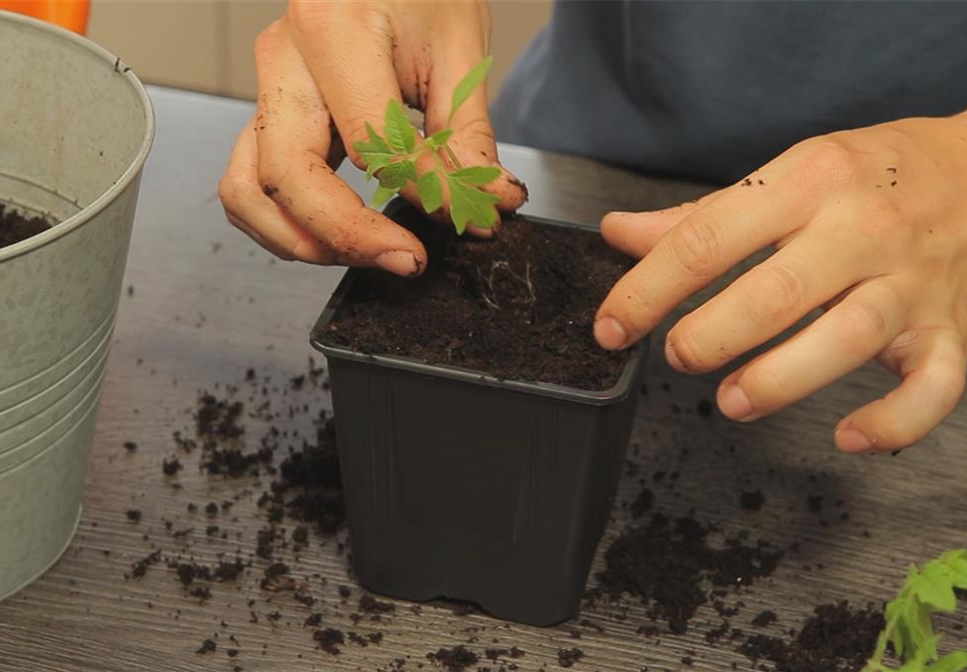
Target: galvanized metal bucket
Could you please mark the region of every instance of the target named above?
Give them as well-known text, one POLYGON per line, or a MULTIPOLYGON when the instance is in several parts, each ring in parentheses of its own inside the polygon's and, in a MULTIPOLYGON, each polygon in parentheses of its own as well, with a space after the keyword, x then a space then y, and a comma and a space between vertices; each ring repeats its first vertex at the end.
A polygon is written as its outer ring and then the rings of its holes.
POLYGON ((19 210, 47 215, 60 222, 48 231, 0 250, 0 600, 21 589, 48 569, 66 549, 79 522, 81 497, 99 397, 120 295, 142 168, 154 137, 154 116, 142 84, 108 51, 73 33, 15 14, 0 13, 0 203, 19 210))

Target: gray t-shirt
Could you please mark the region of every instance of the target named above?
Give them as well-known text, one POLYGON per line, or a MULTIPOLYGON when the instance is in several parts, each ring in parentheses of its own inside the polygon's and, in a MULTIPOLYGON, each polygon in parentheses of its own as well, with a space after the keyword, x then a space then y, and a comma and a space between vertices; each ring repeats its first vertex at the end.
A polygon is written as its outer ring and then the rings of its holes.
POLYGON ((498 97, 492 113, 498 140, 583 155, 647 172, 725 182, 737 180, 799 140, 819 134, 913 116, 944 116, 967 110, 967 2, 775 2, 595 1, 563 0, 556 4, 552 21, 525 51, 498 97))

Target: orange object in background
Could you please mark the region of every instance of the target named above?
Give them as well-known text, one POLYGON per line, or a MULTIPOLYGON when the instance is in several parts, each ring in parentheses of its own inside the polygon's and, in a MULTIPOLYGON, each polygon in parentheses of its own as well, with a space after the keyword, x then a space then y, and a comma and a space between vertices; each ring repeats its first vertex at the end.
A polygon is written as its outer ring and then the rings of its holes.
POLYGON ((89 14, 90 0, 0 0, 0 9, 20 13, 61 26, 80 34, 86 33, 89 14))

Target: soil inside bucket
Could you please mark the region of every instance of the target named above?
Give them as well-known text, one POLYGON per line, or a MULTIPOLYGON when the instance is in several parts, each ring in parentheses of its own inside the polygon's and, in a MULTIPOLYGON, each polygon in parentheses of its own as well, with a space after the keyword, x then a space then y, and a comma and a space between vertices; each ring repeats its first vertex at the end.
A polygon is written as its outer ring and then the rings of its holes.
POLYGON ((534 222, 523 216, 508 218, 492 241, 457 235, 452 228, 430 220, 413 207, 399 204, 392 216, 422 240, 429 254, 429 266, 420 278, 402 278, 377 270, 363 270, 342 304, 322 341, 368 354, 401 356, 429 363, 471 369, 503 379, 550 383, 588 390, 605 390, 617 382, 629 354, 605 352, 594 341, 592 332, 594 313, 616 280, 631 266, 629 261, 608 247, 596 232, 534 222))
POLYGON ((12 245, 47 230, 52 225, 47 220, 39 216, 26 216, 14 210, 8 209, 4 204, 0 203, 0 248, 12 245))

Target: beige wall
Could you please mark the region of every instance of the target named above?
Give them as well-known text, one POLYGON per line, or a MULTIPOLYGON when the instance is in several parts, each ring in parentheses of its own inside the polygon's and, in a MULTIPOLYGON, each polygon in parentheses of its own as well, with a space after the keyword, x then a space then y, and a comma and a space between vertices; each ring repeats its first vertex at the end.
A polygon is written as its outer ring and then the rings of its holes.
MULTIPOLYGON (((123 58, 144 81, 243 98, 255 98, 255 85, 252 45, 258 31, 284 11, 285 0, 92 0, 89 36, 123 58)), ((551 11, 551 0, 496 0, 491 3, 494 25, 492 50, 495 60, 490 89, 493 96, 520 51, 548 19, 551 11)))

